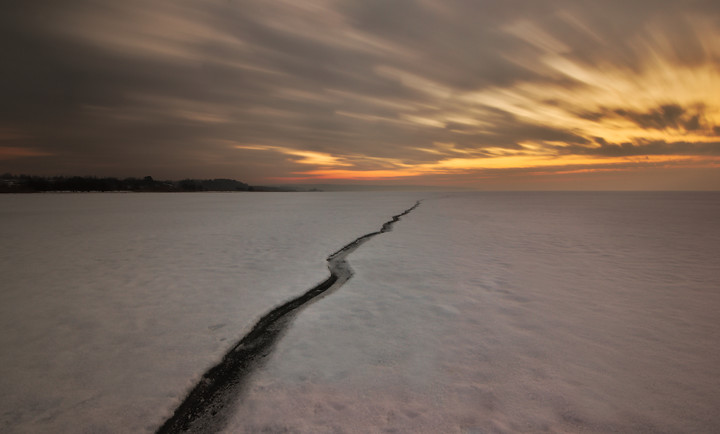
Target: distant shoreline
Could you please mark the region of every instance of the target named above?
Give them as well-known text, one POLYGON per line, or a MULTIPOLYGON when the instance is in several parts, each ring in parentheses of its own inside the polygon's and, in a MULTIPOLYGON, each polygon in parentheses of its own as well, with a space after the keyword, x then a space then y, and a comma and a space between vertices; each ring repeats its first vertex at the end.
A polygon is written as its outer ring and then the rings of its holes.
POLYGON ((262 186, 254 186, 232 179, 223 178, 207 179, 185 179, 178 181, 156 180, 149 176, 142 178, 127 178, 121 179, 110 177, 77 176, 67 177, 63 176, 45 177, 40 176, 4 174, 0 176, 0 193, 69 193, 92 192, 123 192, 127 193, 146 192, 161 192, 165 193, 176 192, 294 192, 298 190, 290 188, 262 186))

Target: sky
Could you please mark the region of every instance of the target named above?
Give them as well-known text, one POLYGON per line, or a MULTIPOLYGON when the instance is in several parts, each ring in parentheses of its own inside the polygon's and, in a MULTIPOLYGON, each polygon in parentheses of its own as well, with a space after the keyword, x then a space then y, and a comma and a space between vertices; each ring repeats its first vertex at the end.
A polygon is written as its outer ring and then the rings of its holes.
POLYGON ((720 190, 720 5, 717 1, 623 0, 586 1, 536 0, 132 0, 8 0, 0 6, 0 172, 37 175, 152 176, 156 179, 231 178, 254 184, 349 184, 417 185, 494 190, 720 190))

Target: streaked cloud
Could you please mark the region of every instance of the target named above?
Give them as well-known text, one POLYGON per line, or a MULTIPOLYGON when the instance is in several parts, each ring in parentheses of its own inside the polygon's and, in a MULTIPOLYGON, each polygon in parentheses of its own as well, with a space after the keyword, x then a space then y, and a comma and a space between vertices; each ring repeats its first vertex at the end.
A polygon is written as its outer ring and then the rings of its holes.
POLYGON ((0 72, 3 171, 48 174, 178 177, 231 177, 250 182, 337 180, 375 180, 472 185, 501 185, 503 177, 563 175, 593 173, 609 178, 622 171, 683 169, 716 170, 720 144, 720 51, 720 7, 709 1, 642 0, 635 2, 446 0, 353 1, 337 0, 227 0, 93 1, 70 0, 61 3, 44 0, 3 5, 0 16, 0 42, 6 67, 0 72))
POLYGON ((35 157, 48 156, 52 155, 52 154, 39 150, 31 148, 18 147, 8 146, 0 146, 0 160, 8 160, 29 157, 35 157))
POLYGON ((235 149, 248 150, 273 151, 287 156, 291 158, 294 163, 301 164, 319 166, 335 167, 342 166, 351 166, 350 163, 343 162, 341 158, 332 155, 327 153, 317 152, 274 146, 252 145, 236 145, 235 149))

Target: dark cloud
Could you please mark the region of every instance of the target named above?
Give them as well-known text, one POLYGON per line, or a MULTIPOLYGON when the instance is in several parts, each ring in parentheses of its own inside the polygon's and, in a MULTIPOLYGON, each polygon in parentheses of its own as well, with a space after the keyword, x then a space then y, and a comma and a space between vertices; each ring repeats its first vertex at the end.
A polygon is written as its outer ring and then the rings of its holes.
POLYGON ((682 129, 690 131, 701 129, 699 121, 701 113, 690 114, 686 109, 676 104, 663 105, 656 109, 648 112, 639 112, 630 110, 618 109, 614 112, 620 116, 631 120, 643 128, 663 130, 666 129, 682 129))
POLYGON ((573 145, 561 147, 557 147, 557 151, 562 154, 569 155, 584 155, 610 157, 625 157, 670 155, 720 156, 720 141, 701 143, 692 143, 681 141, 674 142, 658 141, 651 141, 644 143, 632 143, 628 142, 618 143, 609 143, 605 140, 601 138, 595 138, 599 147, 590 147, 573 145))

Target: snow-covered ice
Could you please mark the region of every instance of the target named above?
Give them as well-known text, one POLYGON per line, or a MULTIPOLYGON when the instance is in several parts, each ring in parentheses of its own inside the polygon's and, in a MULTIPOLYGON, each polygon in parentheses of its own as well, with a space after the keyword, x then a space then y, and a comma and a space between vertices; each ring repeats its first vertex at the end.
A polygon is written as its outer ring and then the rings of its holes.
POLYGON ((207 194, 103 194, 0 196, 0 349, 0 432, 139 432, 156 430, 207 368, 269 309, 327 277, 326 256, 424 197, 422 205, 394 226, 393 231, 376 236, 347 258, 356 274, 345 286, 303 309, 267 360, 251 377, 226 432, 717 432, 720 428, 720 266, 720 195, 716 193, 385 193, 207 194))
POLYGON ((720 430, 720 252, 720 196, 716 193, 481 193, 431 197, 387 234, 374 238, 348 258, 357 275, 337 292, 303 310, 262 371, 257 372, 227 432, 715 432, 720 430))
POLYGON ((377 230, 377 226, 410 200, 405 193, 246 193, 240 194, 206 193, 198 194, 61 194, 0 196, 0 396, 0 432, 139 432, 155 430, 207 369, 268 310, 328 277, 326 256, 363 233, 377 230))

